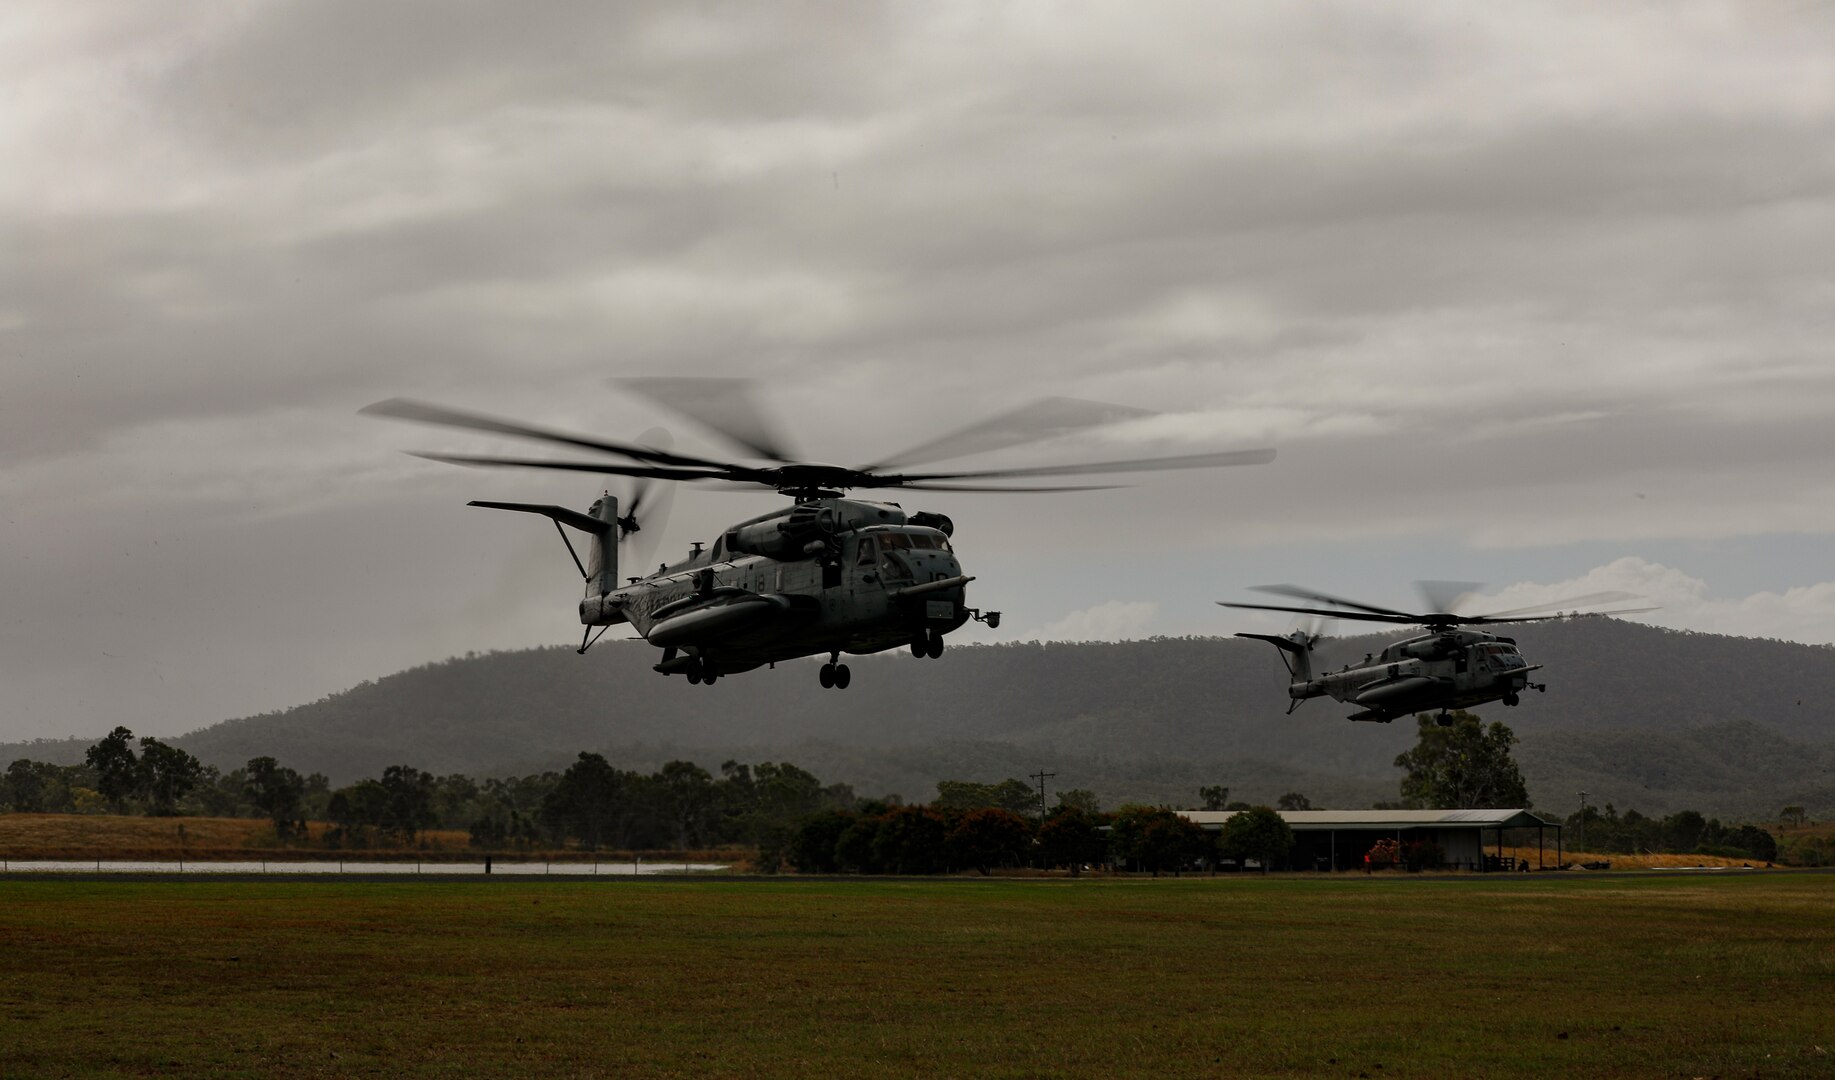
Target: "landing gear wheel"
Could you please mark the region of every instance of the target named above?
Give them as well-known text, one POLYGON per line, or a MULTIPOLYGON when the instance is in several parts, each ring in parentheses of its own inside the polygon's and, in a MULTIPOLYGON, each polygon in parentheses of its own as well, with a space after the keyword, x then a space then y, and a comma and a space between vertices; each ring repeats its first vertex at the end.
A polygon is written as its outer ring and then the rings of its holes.
POLYGON ((688 682, 692 685, 699 685, 703 680, 702 673, 698 667, 691 667, 685 673, 688 682))
POLYGON ((837 672, 836 665, 832 663, 823 664, 819 672, 819 682, 823 688, 834 688, 837 683, 837 672))
POLYGON ((702 682, 707 685, 713 685, 719 676, 718 671, 710 667, 702 673, 702 682))
POLYGON ((942 634, 931 634, 927 640, 926 657, 933 659, 940 659, 945 647, 944 640, 942 634))
POLYGON ((1442 711, 1436 718, 1437 725, 1443 727, 1448 727, 1453 724, 1453 720, 1451 716, 1448 712, 1442 711))
POLYGON ((922 658, 928 655, 929 641, 927 636, 921 633, 912 639, 910 650, 914 657, 922 658))
POLYGON ((1508 707, 1513 707, 1518 705, 1520 700, 1519 696, 1515 693, 1509 693, 1502 696, 1502 703, 1508 707))
POLYGON ((835 665, 833 676, 833 684, 836 689, 846 689, 852 680, 849 667, 845 664, 835 665))

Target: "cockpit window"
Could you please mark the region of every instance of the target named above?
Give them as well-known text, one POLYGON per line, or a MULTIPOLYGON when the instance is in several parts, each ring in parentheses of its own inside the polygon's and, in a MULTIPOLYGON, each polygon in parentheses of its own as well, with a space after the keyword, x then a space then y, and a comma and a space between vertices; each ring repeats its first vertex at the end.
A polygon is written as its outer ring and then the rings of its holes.
POLYGON ((886 550, 909 550, 912 545, 912 539, 908 534, 898 533, 887 533, 880 537, 881 542, 886 550))
POLYGON ((870 537, 860 541, 856 563, 857 566, 871 566, 877 561, 877 548, 876 541, 870 537))
POLYGON ((883 559, 883 569, 888 578, 909 579, 913 577, 911 569, 903 559, 895 553, 887 552, 883 559))
POLYGON ((1511 669, 1522 665, 1522 660, 1514 647, 1500 644, 1484 644, 1479 650, 1488 668, 1499 671, 1511 669))

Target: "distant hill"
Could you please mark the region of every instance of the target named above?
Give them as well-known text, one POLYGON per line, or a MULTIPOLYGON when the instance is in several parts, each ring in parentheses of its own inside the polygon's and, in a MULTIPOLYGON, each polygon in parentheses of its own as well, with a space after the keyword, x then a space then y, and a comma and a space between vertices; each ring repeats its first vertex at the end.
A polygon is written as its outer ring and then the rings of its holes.
MULTIPOLYGON (((343 783, 398 762, 443 772, 501 775, 563 767, 581 749, 601 750, 630 768, 686 756, 714 768, 723 760, 788 760, 867 792, 926 797, 939 777, 994 780, 1047 768, 1058 773, 1055 786, 1092 788, 1112 803, 1125 798, 1184 803, 1204 784, 1225 783, 1240 797, 1270 801, 1286 790, 1301 790, 1322 805, 1363 806, 1397 792, 1393 757, 1414 742, 1412 724, 1350 724, 1338 702, 1314 702, 1285 717, 1284 670, 1267 645, 1230 638, 1182 638, 1113 643, 953 647, 941 661, 918 661, 904 653, 853 659, 853 687, 842 693, 819 688, 811 660, 697 687, 649 672, 656 651, 636 641, 605 644, 581 658, 565 647, 478 655, 413 669, 294 709, 216 724, 171 741, 226 769, 262 753, 343 783)), ((1688 806, 1726 816, 1766 817, 1788 802, 1835 815, 1835 648, 1675 632, 1602 618, 1580 618, 1511 629, 1551 687, 1512 710, 1490 705, 1481 714, 1512 725, 1532 795, 1545 806, 1570 807, 1581 789, 1594 801, 1661 814, 1688 806)), ((89 740, 0 746, 0 762, 19 757, 78 759, 89 740)), ((1326 642, 1320 660, 1329 667, 1357 659, 1387 638, 1365 637, 1326 642)))

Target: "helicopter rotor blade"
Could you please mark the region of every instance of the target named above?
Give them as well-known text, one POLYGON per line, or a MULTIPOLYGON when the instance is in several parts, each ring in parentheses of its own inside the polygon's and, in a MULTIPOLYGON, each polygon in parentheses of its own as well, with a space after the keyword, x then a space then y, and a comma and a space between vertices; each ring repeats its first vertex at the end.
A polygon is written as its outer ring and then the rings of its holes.
POLYGON ((753 397, 754 382, 750 379, 683 377, 616 378, 615 385, 669 408, 762 458, 788 463, 797 459, 788 442, 759 409, 753 397))
POLYGON ((1401 614, 1383 614, 1346 610, 1335 610, 1217 601, 1217 605, 1238 609, 1274 611, 1318 616, 1328 619, 1341 619, 1409 625, 1420 624, 1423 620, 1417 616, 1401 614))
MULTIPOLYGON (((1421 616, 1392 609, 1375 606, 1288 584, 1253 586, 1250 590, 1302 600, 1315 604, 1324 604, 1401 619, 1412 622, 1420 621, 1421 616)), ((1347 612, 1338 612, 1345 617, 1356 617, 1347 612)))
POLYGON ((1481 583, 1445 581, 1417 581, 1415 585, 1427 611, 1435 613, 1450 614, 1454 612, 1462 600, 1482 587, 1481 583))
POLYGON ((884 458, 874 464, 861 467, 861 471, 878 471, 979 454, 1065 435, 1092 427, 1157 415, 1151 410, 1064 397, 1041 398, 884 458))
MULTIPOLYGON (((633 464, 587 462, 441 454, 428 452, 409 452, 411 456, 444 463, 476 467, 514 467, 652 478, 662 480, 725 480, 746 481, 747 477, 733 473, 633 464)), ((776 487, 767 481, 752 480, 766 487, 776 487)))
MULTIPOLYGON (((884 486, 895 486, 905 490, 949 492, 965 492, 1046 493, 1114 490, 1128 485, 1025 486, 979 486, 921 482, 884 486)), ((869 483, 858 486, 873 487, 882 486, 869 483)))
POLYGON ((668 450, 595 438, 400 398, 394 398, 374 403, 359 410, 360 414, 386 417, 439 426, 444 426, 531 439, 567 446, 609 453, 652 464, 721 469, 741 467, 731 464, 688 455, 676 454, 668 450))
POLYGON ((1636 594, 1620 591, 1605 591, 1503 611, 1488 612, 1479 617, 1492 620, 1539 614, 1543 612, 1609 603, 1615 603, 1643 599, 1636 594))
POLYGON ((1540 615, 1511 615, 1507 613, 1501 616, 1477 616, 1460 620, 1462 623, 1474 625, 1500 624, 1559 620, 1573 617, 1577 615, 1594 616, 1613 616, 1646 613, 1661 610, 1660 605, 1634 608, 1623 608, 1592 612, 1574 612, 1540 615))
POLYGON ((885 479, 899 479, 907 486, 913 482, 1088 475, 1092 474, 1155 471, 1267 464, 1276 456, 1272 448, 1074 464, 927 474, 896 474, 885 479))

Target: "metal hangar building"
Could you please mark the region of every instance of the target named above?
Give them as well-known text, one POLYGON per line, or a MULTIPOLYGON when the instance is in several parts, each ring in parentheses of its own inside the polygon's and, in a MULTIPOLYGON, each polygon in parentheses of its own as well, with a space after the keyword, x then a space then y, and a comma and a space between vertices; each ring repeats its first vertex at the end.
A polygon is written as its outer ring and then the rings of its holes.
MULTIPOLYGON (((1446 867, 1477 870, 1528 869, 1524 866, 1504 865, 1503 833, 1513 830, 1536 830, 1536 869, 1559 867, 1562 862, 1562 823, 1544 818, 1524 808, 1507 809, 1399 810, 1325 810, 1277 811, 1294 833, 1295 845, 1288 855, 1289 869, 1364 870, 1364 857, 1379 840, 1392 839, 1402 846, 1425 841, 1439 846, 1446 867), (1488 856, 1485 851, 1487 838, 1495 842, 1498 851, 1488 856), (1546 840, 1552 829, 1555 851, 1546 851, 1546 840)), ((1237 811, 1177 811, 1209 831, 1219 831, 1237 811)))

